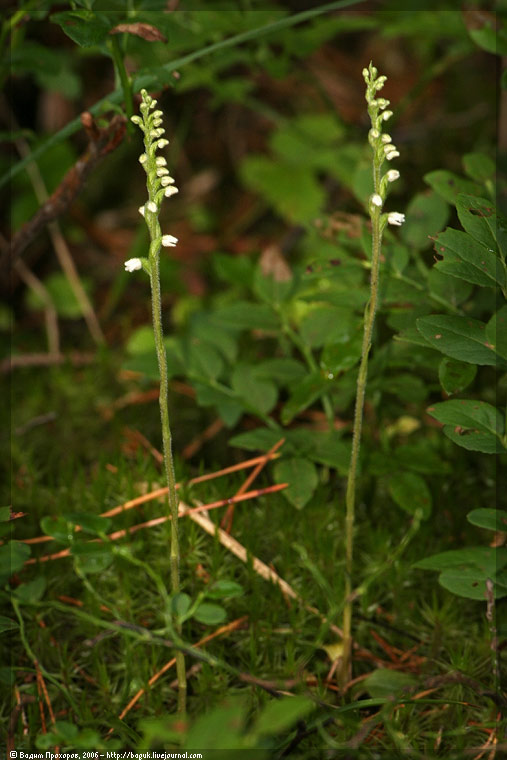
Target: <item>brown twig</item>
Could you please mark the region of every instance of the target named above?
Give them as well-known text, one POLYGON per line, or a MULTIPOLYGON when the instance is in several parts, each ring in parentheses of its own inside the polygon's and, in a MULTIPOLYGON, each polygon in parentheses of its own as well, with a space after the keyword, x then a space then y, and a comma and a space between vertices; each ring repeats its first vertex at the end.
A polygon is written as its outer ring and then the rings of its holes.
POLYGON ((81 366, 91 364, 96 359, 96 355, 93 353, 72 352, 64 355, 62 354, 36 353, 32 354, 12 355, 4 359, 0 363, 0 373, 7 373, 14 369, 30 367, 42 367, 59 365, 67 362, 75 366, 81 366))
POLYGON ((126 120, 122 115, 116 114, 107 127, 101 128, 97 127, 90 112, 84 112, 81 116, 81 120, 89 138, 89 144, 87 150, 67 173, 56 190, 43 204, 36 214, 19 231, 13 238, 11 246, 11 255, 15 260, 46 225, 59 217, 66 211, 83 187, 86 181, 99 162, 122 142, 126 127, 126 120))

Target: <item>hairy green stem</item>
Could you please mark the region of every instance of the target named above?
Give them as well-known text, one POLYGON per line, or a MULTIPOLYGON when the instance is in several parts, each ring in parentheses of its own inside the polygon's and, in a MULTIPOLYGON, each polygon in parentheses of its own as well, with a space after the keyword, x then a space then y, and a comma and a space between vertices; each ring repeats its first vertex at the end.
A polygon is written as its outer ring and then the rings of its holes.
MULTIPOLYGON (((357 380, 351 458, 348 473, 346 493, 345 542, 345 600, 343 612, 343 649, 339 679, 342 686, 350 679, 352 641, 351 637, 353 597, 352 593, 354 532, 357 470, 360 452, 365 393, 368 373, 368 362, 378 301, 380 260, 382 233, 380 208, 373 207, 372 216, 372 256, 370 280, 370 299, 365 309, 364 326, 360 366, 357 380)), ((375 155, 373 162, 373 184, 375 193, 380 193, 380 163, 375 155)))

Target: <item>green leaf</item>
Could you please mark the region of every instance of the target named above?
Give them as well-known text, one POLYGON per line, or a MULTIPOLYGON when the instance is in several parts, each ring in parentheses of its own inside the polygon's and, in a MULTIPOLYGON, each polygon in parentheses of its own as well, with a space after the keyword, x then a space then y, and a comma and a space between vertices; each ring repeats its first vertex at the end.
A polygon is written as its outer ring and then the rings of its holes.
POLYGON ((354 325, 353 315, 349 309, 330 306, 322 306, 311 309, 302 320, 299 326, 299 331, 305 344, 313 348, 322 346, 326 344, 342 343, 347 341, 352 337, 354 325))
POLYGON ((239 434, 230 439, 229 444, 236 447, 252 451, 269 451, 283 436, 282 430, 278 431, 262 427, 249 432, 239 434))
POLYGON ((40 575, 32 581, 24 583, 19 586, 12 592, 14 597, 23 604, 36 604, 42 597, 46 588, 46 581, 44 576, 40 575))
POLYGON ((460 549, 452 550, 436 554, 418 561, 414 564, 414 568, 440 571, 450 569, 473 567, 483 570, 486 575, 494 576, 495 572, 503 568, 507 563, 507 548, 502 548, 498 549, 490 547, 467 547, 460 549))
POLYGON ((297 696, 273 700, 264 706, 254 726, 254 732, 258 734, 271 736, 286 731, 298 721, 304 718, 316 709, 316 704, 310 699, 304 696, 296 695, 297 696))
POLYGON ((44 534, 50 536, 60 543, 67 545, 69 545, 73 539, 74 535, 73 527, 69 525, 68 521, 62 516, 58 517, 46 516, 40 520, 41 528, 44 534))
POLYGON ((498 257, 473 240, 470 234, 449 228, 435 238, 435 252, 444 259, 436 261, 435 267, 438 271, 480 286, 490 287, 503 286, 505 279, 498 257))
POLYGON ((277 461, 274 468, 274 478, 276 483, 289 483, 289 487, 282 492, 289 502, 298 509, 302 509, 311 498, 318 484, 318 476, 317 471, 314 465, 306 459, 295 457, 277 461))
POLYGON ((449 206, 437 193, 430 191, 424 194, 418 194, 412 200, 406 210, 406 221, 401 230, 401 237, 407 245, 420 249, 424 249, 430 245, 430 238, 444 228, 449 216, 449 206))
POLYGON ((476 152, 470 153, 464 155, 462 160, 465 172, 471 179, 482 183, 491 178, 493 178, 496 170, 494 161, 484 154, 476 152))
POLYGON ((394 696, 404 689, 408 689, 416 684, 415 678, 409 674, 388 669, 376 669, 364 679, 362 685, 365 687, 372 698, 381 698, 394 696))
POLYGON ((231 380, 232 386, 238 395, 240 395, 249 408, 253 408, 262 414, 267 414, 272 410, 276 403, 278 395, 278 391, 276 385, 270 381, 261 379, 257 374, 255 365, 240 364, 236 366, 233 372, 231 380))
POLYGON ((230 757, 238 756, 243 745, 244 726, 247 710, 246 704, 237 694, 233 704, 227 703, 211 710, 200 716, 192 723, 182 749, 189 750, 188 757, 192 756, 190 751, 202 751, 205 747, 207 752, 202 752, 204 758, 206 754, 214 760, 227 757, 224 752, 219 752, 215 750, 230 750, 230 757))
POLYGON ((442 387, 446 394, 450 396, 462 392, 473 381, 476 375, 477 369, 475 365, 447 358, 441 360, 439 367, 439 380, 442 387))
POLYGON ((280 322, 275 312, 270 306, 253 302, 239 301, 235 303, 218 309, 213 314, 211 318, 212 322, 226 328, 237 330, 252 329, 273 331, 280 329, 280 322))
POLYGON ((425 175, 423 180, 428 184, 440 195, 451 204, 454 204, 459 193, 467 193, 473 195, 479 194, 481 190, 480 186, 469 180, 445 170, 436 170, 425 175))
POLYGON ((432 346, 441 352, 451 357, 468 363, 494 366, 497 362, 497 357, 491 345, 487 341, 485 331, 485 324, 477 320, 467 317, 448 315, 435 315, 417 319, 417 329, 432 346))
POLYGON ((338 470, 341 475, 346 476, 350 464, 351 448, 351 442, 342 440, 338 431, 323 432, 300 429, 287 430, 287 442, 293 445, 298 452, 313 461, 338 470))
POLYGON ((23 568, 25 562, 30 556, 30 547, 23 543, 16 541, 10 541, 5 544, 0 546, 0 577, 7 579, 13 574, 19 571, 23 568))
POLYGON ((11 507, 8 506, 4 507, 0 507, 0 522, 9 522, 10 520, 10 508, 11 507))
MULTIPOLYGON (((475 568, 464 568, 459 570, 451 569, 441 573, 438 580, 440 585, 449 591, 461 597, 481 601, 487 601, 487 590, 486 581, 490 576, 475 568)), ((500 598, 507 595, 507 588, 498 587, 493 578, 490 579, 494 582, 493 591, 494 598, 500 598)))
POLYGON ((52 22, 60 25, 65 34, 69 37, 81 47, 89 47, 101 44, 106 40, 109 30, 113 25, 106 14, 102 11, 98 13, 88 10, 74 10, 52 14, 50 18, 52 22))
POLYGON ((492 434, 474 430, 465 430, 449 426, 444 426, 443 431, 445 435, 457 445, 468 450, 481 452, 488 454, 506 454, 507 450, 499 439, 492 434))
POLYGON ((346 371, 354 367, 359 361, 361 356, 362 342, 363 338, 361 333, 357 331, 345 342, 327 344, 323 349, 320 362, 322 367, 329 373, 333 375, 346 371))
POLYGON ((498 509, 479 508, 471 511, 467 515, 467 520, 472 524, 485 529, 495 531, 502 531, 507 532, 507 511, 498 509))
POLYGON ((109 518, 82 512, 75 512, 71 513, 66 513, 62 515, 62 518, 72 525, 75 526, 79 525, 83 532, 94 535, 107 532, 111 524, 111 519, 109 518))
MULTIPOLYGON (((55 272, 44 281, 44 285, 47 290, 58 315, 64 318, 76 319, 82 316, 82 309, 66 276, 60 272, 55 272)), ((42 310, 45 306, 45 301, 33 290, 28 290, 26 299, 28 308, 35 310, 42 310)), ((81 278, 81 282, 85 290, 90 294, 91 288, 91 280, 85 278, 81 278)))
POLYGON ((487 249, 490 253, 494 254, 497 249, 497 228, 498 222, 494 202, 483 198, 464 194, 461 194, 457 196, 456 207, 459 219, 464 229, 480 244, 487 249))
POLYGON ((485 17, 485 22, 483 28, 468 28, 469 35, 476 44, 481 48, 492 54, 502 56, 507 55, 507 30, 501 26, 496 27, 496 22, 494 18, 485 17))
POLYGON ((184 592, 180 592, 174 596, 171 601, 171 605, 172 611, 178 618, 183 618, 186 614, 190 608, 192 601, 190 596, 184 592))
POLYGON ((133 355, 155 352, 155 346, 153 328, 149 325, 145 325, 138 328, 131 333, 128 339, 125 347, 128 354, 133 355))
POLYGON ((261 195, 280 215, 293 223, 307 223, 313 221, 320 213, 325 200, 324 191, 315 178, 312 172, 305 167, 286 164, 263 155, 250 155, 241 163, 240 172, 243 182, 250 188, 261 195))
POLYGON ((306 368, 300 361, 290 358, 274 358, 265 360, 256 364, 256 374, 259 378, 272 380, 282 386, 289 385, 302 379, 306 373, 306 368))
POLYGON ((503 448, 498 439, 504 434, 504 423, 502 415, 495 407, 483 401, 463 400, 450 400, 433 405, 427 409, 428 414, 450 428, 444 428, 444 433, 456 443, 465 448, 486 453, 494 453, 503 448))
POLYGON ((250 287, 253 279, 254 265, 250 258, 244 255, 237 255, 233 256, 229 254, 215 253, 213 256, 213 265, 216 273, 221 279, 234 285, 238 285, 243 288, 250 287))
POLYGON ((486 327, 486 338, 489 343, 494 346, 496 353, 503 358, 507 360, 507 305, 503 305, 489 321, 486 327))
POLYGON ((297 414, 309 406, 325 392, 331 390, 331 382, 326 373, 320 371, 316 371, 309 374, 293 387, 289 400, 285 404, 282 409, 281 416, 281 422, 285 425, 289 424, 297 414))
POLYGON ((81 572, 86 573, 98 573, 104 571, 112 563, 113 559, 112 547, 108 544, 98 543, 94 542, 88 543, 79 542, 74 544, 71 548, 71 553, 74 557, 75 561, 81 572))
POLYGON ((17 629, 19 625, 16 621, 0 614, 0 633, 17 629))
POLYGON ((216 380, 222 372, 224 365, 223 361, 219 352, 212 344, 194 337, 188 340, 184 348, 184 359, 186 370, 190 378, 194 378, 198 380, 205 378, 212 380, 216 380))
POLYGON ((226 611, 221 606, 211 603, 202 602, 192 616, 197 620, 197 621, 207 625, 216 625, 223 622, 226 618, 226 611))
POLYGON ((244 595, 244 589, 239 583, 228 580, 221 580, 214 583, 210 588, 206 589, 206 597, 213 599, 219 599, 236 597, 244 595))
POLYGON ((390 477, 389 482, 389 491, 395 503, 405 511, 413 515, 420 509, 423 519, 427 519, 430 515, 432 510, 432 498, 431 493, 425 481, 420 475, 410 472, 398 472, 390 477))
POLYGON ((468 299, 473 290, 473 284, 459 278, 440 271, 434 266, 428 273, 427 283, 430 293, 437 296, 455 307, 468 299))
POLYGON ((232 363, 236 360, 238 348, 237 343, 237 334, 233 333, 229 330, 221 328, 209 321, 209 314, 198 314, 193 317, 191 328, 192 337, 205 342, 214 346, 227 361, 232 363))

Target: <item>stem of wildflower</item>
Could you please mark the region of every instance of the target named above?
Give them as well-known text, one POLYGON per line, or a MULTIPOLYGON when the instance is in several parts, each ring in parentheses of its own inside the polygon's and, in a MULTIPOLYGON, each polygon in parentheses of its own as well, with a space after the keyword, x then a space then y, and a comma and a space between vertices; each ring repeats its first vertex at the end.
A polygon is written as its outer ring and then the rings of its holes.
MULTIPOLYGON (((368 370, 368 361, 378 301, 380 256, 382 235, 381 218, 381 209, 371 204, 372 238, 372 256, 370 282, 370 298, 365 309, 363 338, 360 364, 357 382, 351 457, 348 473, 346 496, 345 543, 345 600, 343 614, 343 650, 339 675, 340 684, 344 686, 351 678, 351 655, 352 641, 351 636, 352 614, 352 586, 356 480, 361 440, 365 393, 368 370)), ((373 165, 373 175, 374 193, 380 193, 380 171, 381 161, 374 154, 373 165)))
MULTIPOLYGON (((172 443, 169 418, 168 401, 168 379, 167 360, 163 337, 159 262, 160 244, 160 234, 152 240, 149 257, 150 263, 150 278, 152 301, 152 312, 154 333, 160 378, 160 385, 159 402, 162 432, 164 464, 168 488, 168 497, 171 521, 170 563, 171 585, 172 594, 177 595, 180 591, 179 568, 180 551, 179 546, 179 529, 178 502, 172 452, 172 443)), ((178 685, 178 712, 182 714, 186 713, 186 694, 187 690, 185 661, 183 652, 177 651, 175 655, 178 685)), ((179 635, 181 632, 181 626, 178 621, 174 621, 174 627, 179 635)), ((157 219, 155 226, 159 227, 157 219)))

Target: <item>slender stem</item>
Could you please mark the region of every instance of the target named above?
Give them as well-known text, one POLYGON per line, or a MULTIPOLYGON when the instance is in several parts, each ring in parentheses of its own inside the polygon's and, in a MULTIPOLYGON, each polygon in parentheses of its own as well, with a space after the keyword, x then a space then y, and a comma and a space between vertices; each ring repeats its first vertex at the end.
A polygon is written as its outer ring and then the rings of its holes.
MULTIPOLYGON (((357 469, 359 459, 364 408, 364 402, 368 370, 368 361, 378 301, 379 283, 379 273, 382 233, 380 207, 372 206, 372 262, 370 278, 370 298, 365 310, 364 327, 360 366, 357 381, 351 456, 346 489, 345 548, 345 601, 343 613, 343 651, 339 676, 342 686, 350 679, 351 659, 351 647, 352 605, 353 601, 352 588, 355 509, 355 500, 357 469)), ((380 192, 380 162, 375 155, 373 162, 373 183, 375 194, 380 192)))
POLYGON ((131 117, 133 113, 133 104, 132 81, 127 72, 124 62, 123 55, 117 35, 113 35, 110 40, 110 44, 114 65, 119 78, 123 93, 125 105, 125 109, 127 118, 127 129, 131 134, 133 131, 131 117))
MULTIPOLYGON (((159 261, 160 244, 154 243, 150 249, 150 278, 152 301, 152 312, 154 333, 160 378, 160 388, 159 399, 162 433, 164 464, 168 488, 168 498, 171 520, 170 561, 171 587, 173 595, 178 594, 180 590, 179 567, 180 552, 179 547, 179 531, 178 502, 172 452, 172 442, 169 417, 168 400, 169 385, 168 381, 167 358, 163 338, 159 261)), ((184 714, 186 710, 186 690, 187 692, 185 661, 183 652, 177 651, 175 655, 178 685, 178 712, 184 714)), ((177 632, 181 633, 181 627, 175 619, 175 628, 177 632)))

